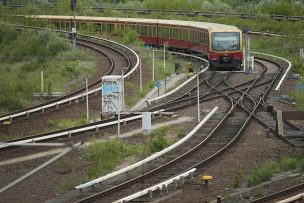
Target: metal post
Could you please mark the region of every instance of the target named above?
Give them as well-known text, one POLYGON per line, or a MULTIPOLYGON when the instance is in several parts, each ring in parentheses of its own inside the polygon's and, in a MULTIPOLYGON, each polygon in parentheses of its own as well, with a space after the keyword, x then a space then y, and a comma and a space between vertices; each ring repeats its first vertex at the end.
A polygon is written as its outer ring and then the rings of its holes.
POLYGON ((118 100, 117 109, 118 113, 117 111, 118 115, 118 125, 117 138, 121 137, 120 136, 120 98, 118 95, 118 100))
POLYGON ((125 102, 124 95, 125 97, 124 92, 124 79, 123 75, 124 77, 124 72, 127 67, 123 67, 122 72, 122 111, 125 111, 125 102))
POLYGON ((152 75, 152 80, 154 83, 155 79, 155 51, 153 48, 153 52, 152 57, 153 59, 152 64, 153 62, 152 68, 153 66, 152 75))
POLYGON ((142 63, 140 59, 140 89, 141 93, 143 89, 142 80, 142 63))
POLYGON ((88 80, 86 77, 86 103, 87 117, 87 121, 89 121, 89 108, 88 93, 88 80))
POLYGON ((41 71, 40 77, 41 79, 41 98, 43 96, 44 92, 44 73, 42 69, 41 71))
POLYGON ((199 90, 199 74, 197 74, 197 106, 198 120, 198 124, 200 121, 200 105, 199 90))
POLYGON ((245 37, 245 42, 244 57, 243 61, 244 65, 244 69, 245 73, 249 73, 249 43, 248 45, 249 41, 248 33, 249 29, 247 28, 244 29, 245 37))
POLYGON ((165 56, 166 58, 165 52, 165 48, 166 44, 164 42, 163 49, 163 56, 164 62, 163 66, 164 68, 165 82, 165 94, 166 92, 166 61, 165 56))
MULTIPOLYGON (((120 117, 121 109, 123 109, 124 107, 121 108, 121 101, 122 103, 124 103, 123 99, 122 101, 120 99, 120 95, 118 95, 117 105, 118 121, 118 125, 117 138, 119 138, 121 129, 120 128, 120 117)), ((124 69, 123 67, 121 79, 122 83, 122 87, 123 85, 123 80, 124 82, 123 73, 124 69)), ((124 88, 122 89, 123 93, 124 94, 124 88)), ((124 96, 123 94, 123 98, 124 96)))
POLYGON ((74 7, 73 5, 74 16, 73 21, 74 19, 74 27, 73 25, 75 33, 74 34, 72 30, 73 42, 73 48, 76 49, 76 24, 75 13, 76 11, 75 10, 76 4, 74 7))

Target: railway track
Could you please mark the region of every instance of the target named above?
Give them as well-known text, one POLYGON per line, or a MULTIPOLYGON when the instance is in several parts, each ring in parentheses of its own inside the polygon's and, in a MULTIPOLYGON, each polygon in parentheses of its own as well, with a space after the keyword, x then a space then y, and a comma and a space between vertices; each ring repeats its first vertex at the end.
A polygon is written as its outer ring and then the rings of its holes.
MULTIPOLYGON (((267 105, 265 100, 272 87, 277 83, 278 79, 282 74, 284 68, 278 68, 277 73, 266 73, 267 69, 261 65, 262 71, 258 74, 244 82, 231 85, 229 81, 230 73, 209 73, 205 75, 199 75, 200 97, 202 103, 220 98, 225 101, 226 106, 225 113, 221 114, 205 128, 200 130, 195 136, 181 147, 159 159, 156 163, 151 163, 144 165, 139 169, 129 172, 128 176, 123 179, 113 180, 90 191, 90 194, 95 193, 95 195, 76 200, 76 202, 84 202, 94 200, 108 202, 113 201, 157 183, 195 167, 206 165, 209 161, 213 160, 222 153, 233 145, 240 137, 251 119, 256 119, 261 125, 269 127, 269 124, 257 115, 256 111, 263 111, 267 105), (221 120, 218 124, 217 120, 221 120), (115 194, 111 194, 114 190, 115 194)), ((150 110, 164 108, 168 111, 173 111, 194 105, 197 101, 195 96, 188 95, 196 95, 196 85, 194 81, 182 91, 171 98, 169 102, 161 102, 150 107, 144 110, 150 110)), ((275 134, 275 129, 269 128, 275 134)), ((82 193, 83 197, 89 194, 82 193)), ((281 137, 282 140, 289 141, 281 137)))
POLYGON ((281 203, 290 203, 298 201, 300 202, 302 199, 301 195, 296 195, 304 192, 304 183, 301 183, 294 186, 276 192, 256 199, 248 202, 251 203, 265 203, 263 202, 272 203, 278 202, 281 203), (293 196, 295 197, 292 197, 293 196), (292 198, 289 198, 290 197, 292 198))
MULTIPOLYGON (((245 83, 252 83, 246 86, 248 88, 242 87, 245 91, 236 90, 231 84, 228 89, 235 90, 229 93, 225 93, 216 86, 224 81, 227 83, 227 78, 229 74, 223 75, 219 78, 213 77, 203 79, 206 83, 210 90, 219 93, 226 98, 230 107, 216 128, 209 133, 203 131, 196 134, 195 139, 190 141, 175 151, 159 159, 156 164, 151 163, 140 168, 141 175, 137 177, 132 178, 125 182, 116 181, 99 186, 92 191, 91 189, 89 194, 96 193, 95 195, 81 199, 75 202, 84 202, 96 200, 104 202, 110 202, 121 198, 142 189, 157 183, 195 167, 205 164, 222 153, 234 143, 239 138, 251 119, 255 117, 255 113, 260 106, 264 109, 264 104, 263 94, 259 91, 249 94, 249 92, 262 86, 266 93, 271 89, 283 69, 278 69, 278 74, 272 75, 271 79, 267 78, 263 81, 262 77, 266 71, 265 65, 263 69, 254 80, 250 80, 245 83), (101 192, 96 192, 99 190, 104 190, 101 192), (118 191, 123 190, 119 194, 118 191)), ((130 171, 127 176, 130 178, 131 174, 138 174, 138 170, 134 172, 130 171)), ((177 100, 190 93, 184 91, 177 100)), ((163 105, 172 106, 172 103, 163 105)), ((211 129, 207 127, 206 129, 211 129)))
MULTIPOLYGON (((231 107, 227 110, 222 109, 225 113, 220 114, 206 127, 196 134, 194 138, 190 140, 177 149, 161 158, 155 163, 150 163, 128 173, 128 178, 124 175, 120 178, 116 177, 112 180, 90 191, 90 195, 98 190, 103 190, 103 193, 97 194, 97 196, 84 198, 76 201, 91 201, 96 198, 105 202, 116 200, 134 192, 140 190, 169 178, 185 171, 192 167, 198 167, 217 157, 233 144, 239 137, 251 118, 255 117, 255 111, 259 108, 264 109, 260 92, 255 93, 249 97, 246 96, 250 90, 255 88, 259 89, 264 83, 269 86, 275 79, 274 75, 272 79, 267 77, 262 79, 257 77, 251 78, 242 83, 231 85, 227 85, 228 78, 234 74, 226 73, 210 73, 200 76, 200 91, 202 91, 201 102, 204 103, 204 98, 210 99, 225 98, 226 104, 231 107), (117 191, 133 182, 136 183, 136 190, 129 190, 117 193, 117 191), (111 190, 116 191, 114 195, 109 195, 111 190), (213 130, 216 125, 220 126, 218 130, 213 130), (217 123, 219 119, 222 119, 221 125, 217 123), (120 181, 125 179, 129 179, 126 183, 120 181), (164 174, 158 174, 158 171, 164 171, 164 174), (242 100, 249 99, 249 106, 246 101, 242 100), (177 165, 179 162, 184 164, 177 165), (138 173, 142 176, 137 177, 138 173), (115 185, 119 187, 114 189, 115 185), (253 102, 254 99, 258 102, 253 102), (205 151, 202 149, 209 149, 205 151), (235 88, 239 88, 237 91, 235 88)), ((186 107, 190 104, 180 99, 188 96, 190 91, 194 96, 196 91, 195 84, 191 87, 187 87, 188 91, 185 91, 175 98, 170 99, 179 101, 186 107)), ((172 106, 171 100, 167 104, 159 105, 158 108, 166 106, 167 110, 172 106)), ((86 196, 86 193, 81 193, 82 197, 86 196)), ((194 107, 195 98, 192 98, 194 107)), ((266 89, 264 86, 262 89, 266 89)))

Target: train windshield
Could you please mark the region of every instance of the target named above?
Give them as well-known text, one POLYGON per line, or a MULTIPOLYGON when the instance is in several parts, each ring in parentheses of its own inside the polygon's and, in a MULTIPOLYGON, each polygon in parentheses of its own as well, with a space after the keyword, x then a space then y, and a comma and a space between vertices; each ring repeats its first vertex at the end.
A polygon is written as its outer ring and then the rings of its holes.
POLYGON ((240 49, 240 33, 226 32, 216 32, 212 33, 212 50, 216 51, 220 51, 229 50, 231 51, 240 49))

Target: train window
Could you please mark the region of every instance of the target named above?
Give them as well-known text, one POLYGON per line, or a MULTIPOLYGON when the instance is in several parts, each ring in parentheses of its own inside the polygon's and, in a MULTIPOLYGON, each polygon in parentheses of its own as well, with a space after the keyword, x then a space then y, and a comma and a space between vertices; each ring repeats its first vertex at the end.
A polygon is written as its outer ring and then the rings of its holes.
POLYGON ((199 43, 203 43, 204 37, 204 35, 202 31, 200 31, 199 34, 199 43))
POLYGON ((114 32, 114 24, 106 24, 106 32, 109 33, 114 32))
POLYGON ((209 32, 204 32, 204 42, 205 44, 209 44, 209 32))
POLYGON ((156 26, 153 26, 152 29, 152 36, 155 37, 157 36, 157 31, 156 26))
POLYGON ((189 36, 188 29, 181 29, 181 40, 188 40, 189 38, 189 36))
POLYGON ((139 34, 142 35, 147 36, 146 30, 146 26, 140 25, 139 28, 139 34))
POLYGON ((148 30, 147 36, 152 37, 153 35, 152 30, 152 26, 147 26, 147 32, 148 30))
POLYGON ((193 42, 195 42, 195 30, 191 29, 190 32, 190 40, 193 42))
POLYGON ((150 26, 145 26, 139 25, 139 34, 145 36, 152 36, 152 27, 150 26))
POLYGON ((211 36, 212 36, 212 49, 216 51, 231 50, 229 51, 235 50, 239 50, 240 48, 240 33, 234 32, 213 32, 211 36))
POLYGON ((106 31, 106 25, 103 23, 101 27, 103 33, 107 32, 106 31))
POLYGON ((94 23, 93 25, 94 29, 94 32, 101 32, 101 24, 98 24, 94 23))
POLYGON ((178 32, 178 28, 172 28, 172 38, 175 39, 179 39, 178 32))
POLYGON ((125 25, 124 24, 120 24, 120 29, 119 27, 120 33, 124 33, 125 27, 125 25))
POLYGON ((194 42, 199 43, 200 41, 200 32, 197 30, 193 30, 193 35, 194 33, 193 39, 194 37, 194 42))
POLYGON ((165 38, 165 33, 166 33, 165 29, 167 28, 164 27, 160 27, 160 36, 161 38, 165 38))
POLYGON ((128 27, 133 30, 137 32, 138 32, 138 31, 137 27, 139 26, 132 24, 134 25, 129 25, 128 27))
POLYGON ((163 38, 164 38, 164 28, 162 27, 160 27, 160 37, 163 38))
POLYGON ((166 38, 170 38, 170 31, 168 27, 164 27, 163 30, 163 37, 166 38))

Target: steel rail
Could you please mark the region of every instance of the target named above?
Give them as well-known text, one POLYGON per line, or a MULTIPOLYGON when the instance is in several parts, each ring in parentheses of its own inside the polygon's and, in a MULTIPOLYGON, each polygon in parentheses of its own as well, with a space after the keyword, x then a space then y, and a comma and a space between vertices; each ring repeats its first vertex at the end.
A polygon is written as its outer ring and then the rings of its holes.
POLYGON ((287 75, 289 72, 292 66, 291 62, 288 60, 284 58, 268 54, 256 52, 252 52, 250 53, 261 55, 270 57, 279 59, 284 61, 289 64, 288 65, 287 69, 284 74, 280 81, 279 82, 275 89, 276 91, 280 90, 280 88, 284 80, 286 79, 287 75))
MULTIPOLYGON (((171 95, 179 90, 185 86, 196 78, 196 75, 193 75, 193 76, 180 85, 176 88, 165 94, 152 99, 146 101, 148 105, 148 106, 153 103, 157 101, 170 95, 171 95)), ((193 55, 177 52, 168 51, 168 52, 176 55, 180 55, 195 58, 205 62, 206 66, 205 68, 198 73, 196 74, 200 74, 203 73, 208 70, 210 65, 208 61, 205 59, 204 58, 193 55)), ((202 67, 203 69, 203 66, 202 67)))
MULTIPOLYGON (((138 116, 131 115, 123 117, 119 122, 117 119, 110 119, 105 122, 106 121, 95 122, 97 123, 88 124, 71 128, 57 131, 43 134, 41 135, 37 135, 23 138, 6 142, 0 142, 0 150, 9 149, 11 147, 23 144, 30 143, 45 141, 53 140, 62 137, 66 136, 70 137, 74 134, 77 134, 92 131, 99 131, 99 129, 114 126, 118 124, 118 122, 123 123, 125 123, 137 120, 142 118, 142 115, 136 115, 138 116)), ((151 113, 154 114, 152 115, 159 114, 165 110, 159 110, 151 113)))
MULTIPOLYGON (((300 190, 304 188, 304 183, 302 183, 285 189, 259 198, 254 200, 249 201, 249 203, 254 203, 267 202, 280 196, 294 192, 297 190, 300 190)), ((289 198, 285 200, 279 201, 276 203, 286 203, 293 202, 303 196, 303 192, 302 194, 294 196, 294 197, 289 198)))
POLYGON ((186 142, 188 140, 205 124, 215 113, 218 109, 218 107, 215 107, 193 130, 180 140, 174 144, 150 156, 145 159, 138 162, 129 166, 118 171, 116 171, 107 175, 91 181, 81 185, 75 187, 75 189, 81 189, 86 188, 93 185, 97 183, 101 183, 101 182, 118 175, 129 171, 133 169, 141 166, 156 159, 178 147, 182 144, 186 142))
MULTIPOLYGON (((198 148, 192 148, 192 149, 184 154, 181 156, 173 160, 168 162, 164 165, 157 168, 136 178, 130 180, 117 186, 115 189, 113 188, 107 190, 97 194, 80 200, 75 202, 85 202, 90 201, 93 199, 97 199, 95 198, 103 196, 106 194, 110 193, 110 191, 115 190, 115 191, 119 189, 120 188, 126 187, 127 183, 128 184, 134 183, 140 181, 137 179, 142 178, 149 176, 149 177, 153 174, 157 173, 159 171, 164 169, 164 167, 166 168, 175 163, 182 157, 186 157, 185 156, 190 154, 190 152, 191 151, 191 153, 195 151, 193 150, 196 149, 197 150, 198 148)), ((218 125, 219 126, 221 126, 224 120, 228 118, 229 115, 236 106, 237 104, 241 99, 241 97, 238 101, 238 102, 234 103, 230 98, 232 106, 231 108, 226 115, 221 121, 218 125)), ((205 143, 215 131, 214 129, 212 132, 212 133, 209 134, 205 140, 200 143, 205 143)), ((227 97, 225 94, 224 97, 227 97)), ((247 124, 247 119, 246 122, 247 124)), ((243 129, 242 127, 241 130, 243 129)))

